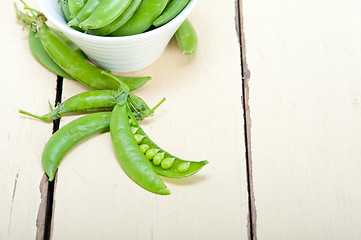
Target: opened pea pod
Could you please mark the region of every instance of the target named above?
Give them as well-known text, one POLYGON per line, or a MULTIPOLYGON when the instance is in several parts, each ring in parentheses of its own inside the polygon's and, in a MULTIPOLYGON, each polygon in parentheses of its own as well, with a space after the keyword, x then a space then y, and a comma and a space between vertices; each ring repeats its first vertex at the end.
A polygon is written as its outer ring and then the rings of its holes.
POLYGON ((161 148, 157 145, 151 140, 140 126, 136 120, 136 119, 131 116, 131 126, 136 130, 134 134, 137 134, 143 137, 137 137, 141 140, 138 143, 141 150, 146 156, 153 164, 154 171, 158 174, 165 177, 172 178, 182 178, 187 177, 193 175, 202 169, 206 165, 208 164, 208 161, 190 161, 181 159, 169 153, 161 148))

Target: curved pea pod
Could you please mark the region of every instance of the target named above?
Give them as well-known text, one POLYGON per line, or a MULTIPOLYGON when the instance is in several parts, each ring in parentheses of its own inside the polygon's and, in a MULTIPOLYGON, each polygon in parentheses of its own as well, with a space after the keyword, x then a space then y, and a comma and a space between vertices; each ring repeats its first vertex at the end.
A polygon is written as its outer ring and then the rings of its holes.
POLYGON ((196 32, 193 26, 190 21, 187 18, 178 29, 174 35, 178 45, 182 53, 183 54, 188 55, 192 54, 196 51, 198 44, 198 40, 196 32))
MULTIPOLYGON (((33 54, 37 59, 37 60, 41 63, 49 70, 55 74, 68 79, 75 80, 61 68, 58 65, 50 56, 45 49, 36 33, 36 28, 35 30, 33 26, 29 31, 29 35, 28 40, 29 46, 33 54)), ((51 29, 55 35, 67 45, 77 54, 82 58, 86 58, 84 54, 73 42, 60 32, 55 29, 51 29)))
POLYGON ((110 23, 123 13, 125 9, 129 6, 132 0, 103 0, 90 16, 79 24, 80 29, 81 28, 88 29, 94 29, 102 27, 110 23))
POLYGON ((142 1, 143 0, 133 0, 123 13, 110 23, 100 28, 94 29, 89 29, 87 33, 89 34, 102 36, 107 35, 113 32, 119 28, 127 22, 133 15, 139 6, 142 1))
POLYGON ((144 136, 141 143, 142 144, 148 145, 150 149, 157 149, 164 154, 164 159, 168 159, 168 161, 166 169, 157 163, 158 164, 152 164, 154 171, 159 175, 170 178, 184 178, 192 175, 200 171, 208 162, 207 160, 201 161, 189 161, 181 159, 165 151, 155 144, 147 135, 144 131, 134 119, 131 124, 138 129, 137 133, 144 136), (171 165, 169 168, 168 166, 171 165))
POLYGON ((56 171, 61 161, 66 153, 78 143, 88 137, 95 134, 104 132, 109 131, 109 125, 111 113, 109 112, 100 112, 86 115, 75 120, 65 125, 53 134, 48 141, 45 146, 43 150, 42 157, 42 165, 45 172, 48 176, 50 182, 54 179, 56 171))
POLYGON ((125 104, 117 104, 113 110, 110 121, 110 132, 114 148, 118 161, 126 174, 137 184, 143 188, 153 193, 164 195, 171 194, 167 187, 161 179, 155 172, 151 164, 141 151, 134 137, 129 123, 128 116, 129 113, 125 104))
POLYGON ((154 21, 163 11, 168 3, 168 0, 143 0, 137 10, 131 18, 127 22, 114 32, 109 35, 114 36, 124 36, 138 34, 143 32, 147 30, 152 25, 154 21))
POLYGON ((182 10, 186 7, 190 0, 172 0, 167 6, 161 15, 154 21, 153 25, 157 27, 158 27, 167 23, 177 16, 182 10))
POLYGON ((28 40, 29 46, 33 54, 38 61, 42 64, 49 70, 55 74, 68 79, 74 79, 55 63, 44 48, 39 38, 39 37, 36 36, 36 32, 31 28, 29 32, 28 40))
POLYGON ((131 92, 132 91, 140 87, 150 80, 150 77, 133 77, 121 76, 110 74, 106 74, 106 71, 91 64, 86 60, 80 57, 54 34, 45 23, 45 16, 44 19, 39 21, 37 28, 38 33, 42 44, 48 53, 55 62, 66 72, 76 80, 93 89, 111 89, 118 90, 123 82, 129 87, 131 92))

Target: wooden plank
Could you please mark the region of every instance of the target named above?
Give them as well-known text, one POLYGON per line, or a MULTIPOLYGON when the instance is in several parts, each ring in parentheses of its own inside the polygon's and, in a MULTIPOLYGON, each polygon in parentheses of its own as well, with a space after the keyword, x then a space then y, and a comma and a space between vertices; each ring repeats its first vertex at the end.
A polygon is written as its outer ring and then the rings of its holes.
POLYGON ((257 239, 358 239, 361 233, 359 226, 361 219, 360 162, 361 149, 359 145, 361 138, 361 110, 360 106, 361 90, 361 14, 361 2, 348 0, 342 2, 321 0, 288 1, 283 0, 269 1, 254 1, 242 0, 247 62, 250 71, 249 88, 249 104, 252 124, 251 129, 251 143, 255 200, 257 215, 257 239))
MULTIPOLYGON (((48 124, 28 118, 18 113, 19 108, 36 113, 45 113, 48 109, 48 100, 53 103, 55 94, 56 76, 48 71, 36 61, 29 49, 27 40, 28 29, 23 30, 23 24, 17 21, 12 1, 6 1, 2 6, 2 16, 7 20, 2 29, 2 36, 0 40, 0 66, 2 74, 1 81, 1 91, 0 100, 2 104, 0 111, 0 152, 1 156, 0 169, 0 239, 35 239, 42 231, 42 216, 37 214, 42 200, 46 200, 46 195, 42 194, 40 185, 43 175, 41 164, 41 156, 42 148, 52 132, 52 124, 48 124)), ((28 1, 31 6, 36 7, 35 1, 28 1)), ((22 3, 18 2, 19 8, 22 3)))
MULTIPOLYGON (((200 2, 190 17, 198 31, 199 37, 199 49, 195 56, 181 56, 173 39, 159 61, 146 69, 130 74, 137 75, 151 75, 153 79, 136 93, 152 105, 164 97, 168 98, 151 118, 142 122, 142 126, 152 139, 169 152, 186 159, 208 159, 211 163, 195 176, 182 180, 163 179, 173 193, 169 196, 156 196, 142 189, 129 180, 120 167, 115 157, 109 134, 105 133, 92 138, 80 144, 65 157, 59 168, 55 196, 53 239, 179 239, 247 239, 248 203, 241 98, 241 81, 239 45, 235 25, 235 10, 234 1, 219 5, 217 1, 200 2), (217 14, 218 18, 208 18, 217 14)), ((74 82, 65 81, 64 86, 64 99, 87 89, 74 82)), ((62 125, 74 118, 62 118, 62 125)))

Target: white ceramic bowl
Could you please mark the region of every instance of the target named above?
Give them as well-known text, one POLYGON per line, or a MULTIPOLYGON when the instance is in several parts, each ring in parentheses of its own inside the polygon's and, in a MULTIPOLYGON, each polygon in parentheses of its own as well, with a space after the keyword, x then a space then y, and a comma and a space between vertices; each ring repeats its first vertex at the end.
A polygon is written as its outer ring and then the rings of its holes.
POLYGON ((97 36, 85 34, 71 28, 66 25, 66 21, 57 0, 38 0, 39 9, 53 25, 61 31, 76 44, 80 47, 87 56, 95 63, 101 67, 116 72, 129 72, 142 69, 152 64, 159 59, 173 35, 195 6, 197 0, 191 0, 187 6, 178 16, 168 23, 155 29, 144 33, 128 36, 115 37, 97 36))

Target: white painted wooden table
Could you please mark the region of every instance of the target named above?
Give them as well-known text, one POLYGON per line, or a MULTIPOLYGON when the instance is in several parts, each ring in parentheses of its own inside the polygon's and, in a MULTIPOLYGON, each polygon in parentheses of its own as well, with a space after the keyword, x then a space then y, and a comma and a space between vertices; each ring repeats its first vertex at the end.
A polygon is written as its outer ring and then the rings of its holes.
MULTIPOLYGON (((173 193, 169 196, 156 196, 143 190, 128 179, 117 162, 108 133, 95 136, 83 142, 67 154, 60 165, 55 184, 49 184, 41 168, 41 150, 53 132, 53 125, 34 120, 18 114, 19 107, 40 114, 48 111, 47 101, 55 103, 57 92, 63 101, 73 95, 88 89, 74 81, 58 79, 34 59, 27 44, 27 29, 23 31, 21 23, 17 22, 11 0, 3 2, 1 12, 6 21, 0 40, 1 95, 0 144, 0 239, 154 239, 163 240, 198 239, 359 239, 361 235, 361 174, 361 49, 361 2, 352 0, 339 1, 329 0, 314 1, 258 0, 228 1, 201 0, 190 17, 199 34, 199 49, 194 56, 181 56, 173 39, 159 60, 149 68, 129 74, 136 76, 151 75, 152 80, 136 92, 152 106, 164 96, 167 100, 150 119, 140 123, 152 139, 169 152, 187 159, 206 159, 211 163, 194 176, 181 180, 163 179, 173 193)), ((60 127, 77 116, 61 118, 60 127)), ((36 8, 36 0, 27 0, 28 4, 36 8)))

